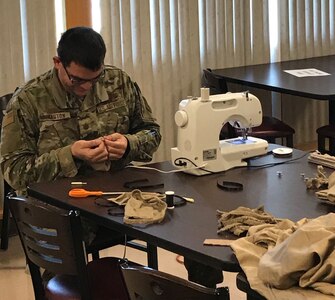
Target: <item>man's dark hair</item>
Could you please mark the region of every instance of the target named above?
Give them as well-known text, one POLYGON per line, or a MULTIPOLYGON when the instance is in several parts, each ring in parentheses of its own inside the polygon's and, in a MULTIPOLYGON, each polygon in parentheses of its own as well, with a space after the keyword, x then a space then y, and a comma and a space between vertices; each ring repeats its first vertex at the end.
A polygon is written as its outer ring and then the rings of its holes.
POLYGON ((71 62, 73 62, 90 70, 95 71, 99 69, 103 65, 106 51, 106 47, 104 42, 102 36, 91 28, 87 27, 75 27, 70 29, 63 33, 60 40, 58 44, 57 52, 59 57, 61 61, 65 67, 69 66, 71 62))

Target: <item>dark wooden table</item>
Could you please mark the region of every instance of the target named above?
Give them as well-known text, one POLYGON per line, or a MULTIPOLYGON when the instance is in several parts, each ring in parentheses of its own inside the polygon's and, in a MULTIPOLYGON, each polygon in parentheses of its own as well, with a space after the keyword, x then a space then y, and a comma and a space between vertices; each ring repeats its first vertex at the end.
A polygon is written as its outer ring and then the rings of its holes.
POLYGON ((335 125, 335 55, 326 56, 272 63, 222 69, 216 69, 212 72, 222 77, 228 82, 236 83, 271 91, 288 94, 319 100, 329 100, 329 124, 335 125), (297 77, 287 73, 283 70, 306 69, 313 68, 332 74, 328 76, 310 77, 297 77))
MULTIPOLYGON (((217 234, 217 225, 216 210, 228 211, 243 206, 254 208, 264 204, 266 210, 277 217, 298 220, 304 217, 312 218, 335 211, 334 207, 319 202, 314 195, 313 191, 306 190, 302 172, 307 177, 313 177, 316 173, 316 165, 307 162, 307 154, 299 150, 294 150, 293 156, 289 158, 275 158, 270 154, 264 157, 251 160, 249 164, 255 166, 265 165, 269 167, 257 168, 253 167, 233 169, 222 173, 198 177, 183 173, 174 173, 164 174, 154 171, 129 168, 113 173, 97 172, 87 177, 69 178, 48 182, 33 184, 28 189, 29 195, 41 200, 63 208, 72 208, 80 210, 81 214, 103 225, 120 231, 148 242, 148 243, 191 258, 209 265, 218 267, 228 271, 239 271, 239 266, 237 260, 229 247, 209 246, 204 246, 203 241, 207 238, 221 238, 217 234), (190 203, 167 212, 164 221, 159 224, 144 226, 131 226, 123 223, 123 216, 112 216, 108 214, 108 208, 96 205, 93 197, 78 199, 68 197, 72 181, 86 181, 85 189, 108 191, 129 191, 123 187, 125 182, 144 178, 154 183, 164 183, 164 187, 150 190, 161 192, 173 190, 176 194, 195 198, 195 203, 190 203), (244 187, 243 191, 235 192, 225 191, 217 187, 217 180, 221 178, 242 183, 244 187), (283 173, 281 177, 277 176, 278 171, 283 173), (293 160, 284 164, 287 160, 293 160), (283 163, 272 166, 275 163, 283 163)), ((173 168, 170 162, 152 164, 151 166, 164 170, 169 170, 173 168)), ((229 233, 221 237, 234 238, 229 233)))

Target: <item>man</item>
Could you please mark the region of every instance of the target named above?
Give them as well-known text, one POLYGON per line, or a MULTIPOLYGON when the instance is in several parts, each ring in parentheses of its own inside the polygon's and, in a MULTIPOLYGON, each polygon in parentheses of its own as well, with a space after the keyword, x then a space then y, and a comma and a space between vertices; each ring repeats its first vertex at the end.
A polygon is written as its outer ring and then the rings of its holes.
POLYGON ((90 28, 78 27, 68 30, 62 35, 57 48, 57 56, 53 57, 54 68, 27 83, 16 91, 8 106, 3 122, 1 148, 1 170, 6 181, 20 194, 25 194, 27 186, 32 182, 49 181, 64 177, 71 177, 82 174, 94 169, 114 171, 133 161, 150 161, 161 140, 160 129, 152 115, 152 111, 136 83, 132 81, 126 73, 115 67, 104 65, 106 47, 101 35, 90 28))
MULTIPOLYGON (((160 128, 153 117, 149 106, 136 83, 132 81, 126 73, 115 67, 104 65, 106 47, 101 35, 90 28, 77 27, 68 30, 62 35, 57 48, 57 56, 53 58, 54 68, 27 83, 16 91, 8 106, 2 125, 1 156, 1 170, 6 181, 20 194, 26 194, 26 187, 33 182, 50 181, 60 178, 85 174, 93 170, 112 171, 123 167, 133 161, 150 161, 161 140, 160 128)), ((190 279, 202 283, 204 276, 207 280, 209 268, 190 261, 190 279)), ((89 243, 93 240, 97 227, 84 219, 85 242, 89 243)), ((213 286, 213 281, 211 280, 204 285, 213 286)))

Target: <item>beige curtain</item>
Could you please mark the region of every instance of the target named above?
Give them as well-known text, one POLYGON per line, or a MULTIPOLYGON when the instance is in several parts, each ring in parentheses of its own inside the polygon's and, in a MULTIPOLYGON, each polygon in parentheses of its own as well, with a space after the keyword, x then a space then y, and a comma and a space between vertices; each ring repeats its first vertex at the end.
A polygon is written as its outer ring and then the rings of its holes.
POLYGON ((188 96, 199 96, 201 73, 203 68, 220 68, 239 65, 260 63, 269 61, 269 39, 267 9, 268 1, 210 0, 100 0, 101 16, 101 32, 106 42, 108 50, 106 62, 124 69, 138 83, 151 106, 161 126, 163 138, 160 148, 155 157, 155 161, 170 160, 170 148, 175 146, 177 130, 174 121, 174 115, 180 101, 188 96))
POLYGON ((12 92, 19 85, 52 67, 52 58, 56 52, 56 39, 55 18, 54 1, 35 0, 31 1, 27 0, 0 0, 0 23, 1 27, 0 36, 1 43, 0 52, 0 95, 12 92))
MULTIPOLYGON (((335 4, 334 0, 279 0, 278 12, 280 23, 279 37, 280 45, 278 50, 282 61, 335 54, 335 43, 334 24, 335 4)), ((315 141, 317 140, 316 129, 321 126, 328 124, 328 105, 327 101, 320 101, 301 98, 287 95, 282 95, 282 107, 283 119, 290 124, 296 129, 295 140, 295 144, 303 144, 315 141)))
POLYGON ((0 95, 6 94, 12 92, 16 86, 18 82, 20 83, 24 81, 23 60, 22 35, 21 34, 20 5, 20 1, 2 0, 4 1, 0 1, 0 24, 1 28, 0 35, 1 42, 0 53, 0 95))
MULTIPOLYGON (((201 72, 203 68, 218 68, 270 62, 269 24, 268 1, 254 0, 100 0, 101 22, 101 32, 106 42, 108 50, 106 62, 120 67, 130 74, 138 83, 153 109, 162 128, 163 140, 159 150, 155 157, 155 161, 170 160, 170 148, 176 145, 176 127, 174 123, 174 114, 181 99, 191 95, 199 96, 201 72)), ((56 35, 54 1, 34 0, 2 0, 0 4, 0 21, 2 25, 0 55, 1 94, 13 91, 16 86, 48 69, 52 64, 51 58, 55 53, 57 40, 56 35)), ((277 0, 279 27, 279 46, 277 50, 283 60, 331 54, 335 52, 334 0, 277 0)), ((295 144, 316 140, 315 129, 327 122, 327 102, 305 100, 297 97, 283 96, 282 107, 283 119, 297 129, 295 144)), ((255 91, 256 95, 262 100, 264 112, 270 112, 268 95, 261 91, 255 91)), ((235 87, 241 90, 245 87, 235 87)))
MULTIPOLYGON (((13 92, 17 86, 49 69, 52 65, 52 58, 56 52, 56 39, 55 16, 54 1, 36 0, 0 0, 0 27, 1 25, 0 37, 1 44, 0 51, 0 95, 2 95, 13 92)), ((0 173, 0 194, 2 200, 3 193, 2 176, 0 173)), ((0 207, 3 205, 0 200, 0 207)))

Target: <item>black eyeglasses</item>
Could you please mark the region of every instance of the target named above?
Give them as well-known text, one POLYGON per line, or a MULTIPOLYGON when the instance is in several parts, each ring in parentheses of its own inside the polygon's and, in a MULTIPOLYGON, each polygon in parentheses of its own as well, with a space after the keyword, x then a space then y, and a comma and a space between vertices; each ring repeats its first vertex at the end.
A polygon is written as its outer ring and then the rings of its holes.
POLYGON ((62 64, 65 71, 68 77, 72 84, 78 86, 89 82, 90 83, 93 85, 98 81, 103 78, 104 78, 105 74, 105 70, 103 67, 103 69, 99 75, 92 79, 83 79, 72 75, 68 73, 68 72, 65 66, 62 64))

